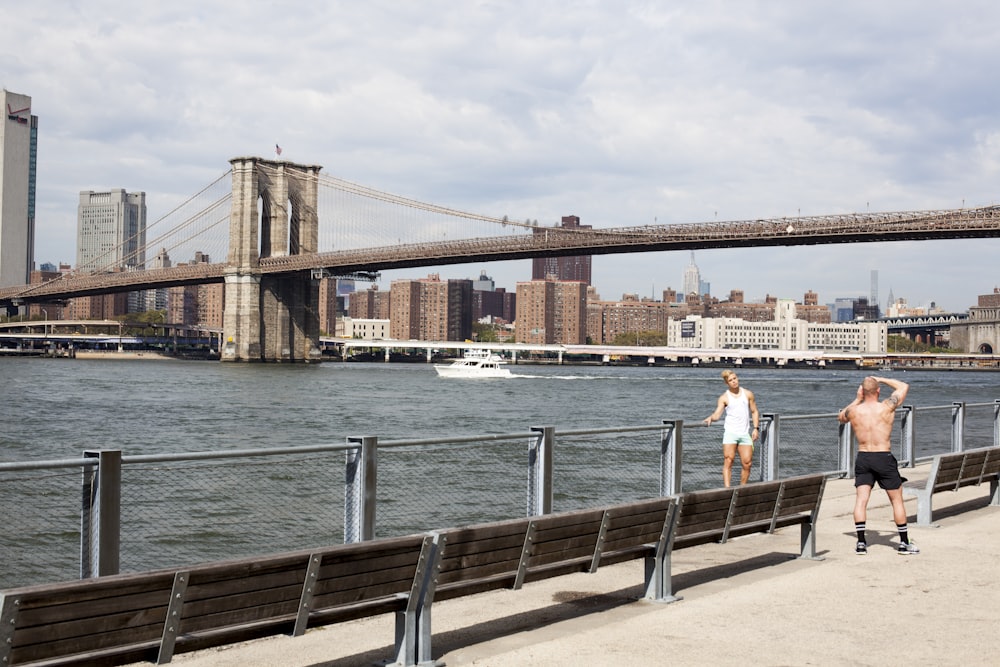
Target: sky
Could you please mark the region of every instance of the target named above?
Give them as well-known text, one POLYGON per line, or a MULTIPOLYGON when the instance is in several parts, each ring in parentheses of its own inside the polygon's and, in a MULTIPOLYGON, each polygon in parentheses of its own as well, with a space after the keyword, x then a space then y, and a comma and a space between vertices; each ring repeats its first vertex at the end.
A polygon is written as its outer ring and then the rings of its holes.
MULTIPOLYGON (((35 263, 75 263, 78 192, 117 188, 147 192, 147 219, 156 220, 225 173, 236 156, 275 158, 275 143, 283 147, 281 159, 324 166, 322 173, 413 199, 485 215, 556 225, 567 214, 597 228, 883 211, 909 211, 987 206, 1000 201, 1000 39, 1000 3, 984 0, 949 3, 894 0, 675 2, 509 0, 385 0, 284 3, 241 0, 150 2, 37 0, 0 5, 0 88, 30 96, 39 127, 35 263)), ((740 288, 749 302, 818 292, 820 303, 872 294, 872 272, 877 270, 877 298, 884 311, 890 294, 910 304, 963 312, 1000 284, 997 262, 1000 238, 698 251, 693 258, 716 298, 740 288)), ((687 251, 594 256, 592 283, 607 301, 629 292, 658 299, 668 286, 681 291, 687 251)), ((383 273, 382 284, 399 277, 477 278, 484 271, 508 291, 531 276, 530 260, 383 273)))

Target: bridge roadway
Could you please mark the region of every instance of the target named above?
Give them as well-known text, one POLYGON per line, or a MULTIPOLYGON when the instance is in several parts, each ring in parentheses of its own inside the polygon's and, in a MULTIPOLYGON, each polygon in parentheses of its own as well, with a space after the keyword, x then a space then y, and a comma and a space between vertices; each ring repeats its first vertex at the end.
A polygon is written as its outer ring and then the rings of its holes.
MULTIPOLYGON (((532 233, 514 236, 478 238, 433 243, 408 244, 362 249, 267 257, 259 258, 259 274, 300 274, 321 269, 335 275, 372 274, 386 270, 532 258, 537 257, 628 253, 722 248, 805 245, 968 238, 992 238, 1000 236, 1000 206, 968 209, 854 214, 598 229, 560 228, 534 228, 532 233)), ((114 273, 72 273, 48 283, 0 288, 0 306, 51 301, 84 296, 196 284, 224 282, 227 264, 217 263, 114 273)))
POLYGON ((789 365, 822 368, 828 366, 842 368, 849 366, 865 369, 893 368, 920 369, 1000 369, 1000 355, 950 353, 937 355, 929 354, 895 353, 880 354, 811 350, 724 349, 647 346, 568 345, 564 344, 536 345, 521 343, 487 343, 444 341, 363 340, 323 336, 320 340, 325 347, 339 348, 343 357, 347 357, 351 349, 381 349, 387 358, 391 350, 422 351, 428 364, 435 352, 485 349, 508 356, 513 363, 518 363, 518 355, 537 353, 555 357, 555 363, 562 364, 567 356, 584 356, 605 358, 612 363, 634 363, 636 359, 649 365, 684 363, 692 365, 725 363, 740 366, 745 362, 780 367, 789 365))

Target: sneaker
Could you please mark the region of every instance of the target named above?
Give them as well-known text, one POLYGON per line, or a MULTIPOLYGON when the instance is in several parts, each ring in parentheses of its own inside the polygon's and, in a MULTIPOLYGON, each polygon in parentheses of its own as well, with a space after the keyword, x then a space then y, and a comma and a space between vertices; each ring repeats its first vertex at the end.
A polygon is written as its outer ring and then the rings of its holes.
POLYGON ((898 547, 898 553, 901 555, 912 555, 920 553, 920 549, 914 543, 910 542, 911 543, 900 543, 898 547))
POLYGON ((867 554, 867 547, 866 542, 858 541, 856 545, 856 549, 855 553, 859 555, 863 555, 867 554))

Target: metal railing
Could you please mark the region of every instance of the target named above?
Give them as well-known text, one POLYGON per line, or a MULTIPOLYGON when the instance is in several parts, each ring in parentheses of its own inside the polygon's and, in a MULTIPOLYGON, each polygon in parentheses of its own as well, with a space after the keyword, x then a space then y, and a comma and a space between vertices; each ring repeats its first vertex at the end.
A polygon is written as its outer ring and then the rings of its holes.
MULTIPOLYGON (((571 510, 721 486, 721 430, 666 419, 657 424, 560 431, 548 425, 523 432, 423 439, 381 440, 376 436, 348 437, 344 443, 283 448, 130 456, 119 450, 89 450, 79 459, 0 464, 0 490, 5 518, 0 534, 0 587, 95 576, 405 534, 444 527, 571 510)), ((810 473, 852 477, 855 451, 850 426, 838 424, 835 414, 784 416, 765 413, 750 481, 763 481, 810 473)), ((937 454, 973 447, 1000 446, 1000 402, 898 408, 891 445, 902 466, 912 466, 937 454)))

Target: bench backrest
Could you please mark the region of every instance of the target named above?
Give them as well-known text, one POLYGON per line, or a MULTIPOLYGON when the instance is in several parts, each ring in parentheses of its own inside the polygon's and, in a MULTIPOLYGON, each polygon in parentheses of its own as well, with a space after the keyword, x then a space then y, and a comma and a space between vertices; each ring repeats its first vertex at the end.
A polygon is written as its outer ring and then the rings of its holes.
POLYGON ((678 500, 676 526, 672 535, 672 549, 679 549, 711 542, 724 542, 731 537, 758 532, 771 532, 781 527, 815 521, 826 480, 823 474, 794 477, 779 481, 756 483, 731 488, 698 491, 681 494, 678 500))
POLYGON ((415 535, 399 538, 343 545, 315 552, 296 552, 206 564, 185 569, 110 576, 55 584, 25 587, 4 592, 0 601, 0 664, 7 665, 71 656, 78 662, 105 661, 112 665, 149 660, 168 662, 176 651, 198 649, 280 632, 301 633, 310 625, 404 609, 417 603, 416 589, 423 583, 423 569, 433 547, 430 535, 415 535))
POLYGON ((676 498, 665 497, 600 508, 575 511, 445 530, 436 533, 439 552, 437 560, 438 571, 426 594, 431 599, 441 600, 497 588, 519 588, 527 582, 577 571, 595 572, 599 566, 652 555, 665 544, 673 519, 676 498))
POLYGON ((954 490, 964 486, 977 485, 988 479, 992 476, 1000 474, 1000 448, 996 447, 974 449, 956 453, 936 455, 928 481, 928 488, 934 492, 948 490, 954 490))
POLYGON ((1000 447, 992 447, 987 450, 987 458, 983 466, 983 475, 982 480, 985 481, 988 479, 1000 479, 1000 447))

